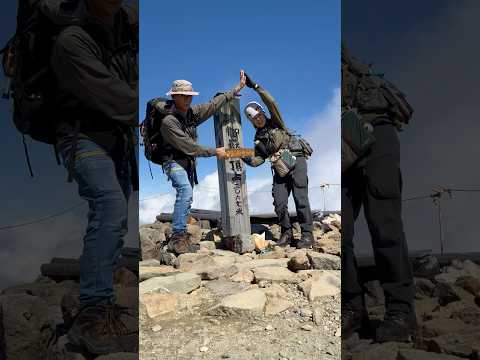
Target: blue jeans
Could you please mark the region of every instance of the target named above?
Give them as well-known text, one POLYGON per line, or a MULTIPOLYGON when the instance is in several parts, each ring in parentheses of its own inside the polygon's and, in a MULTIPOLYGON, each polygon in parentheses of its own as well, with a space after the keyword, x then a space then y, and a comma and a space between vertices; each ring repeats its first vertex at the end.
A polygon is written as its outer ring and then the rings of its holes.
POLYGON ((193 199, 193 189, 188 176, 186 170, 177 163, 173 161, 169 161, 162 166, 168 178, 171 182, 176 191, 176 200, 174 206, 174 210, 172 218, 172 233, 179 233, 186 232, 187 228, 187 219, 190 212, 191 206, 193 199))
MULTIPOLYGON (((115 298, 113 282, 114 271, 123 245, 123 238, 127 232, 128 202, 131 191, 131 181, 128 161, 118 161, 114 162, 104 149, 91 140, 80 138, 77 144, 73 173, 73 177, 78 185, 79 196, 88 201, 89 206, 87 231, 83 239, 84 245, 80 261, 80 302, 84 305, 90 305, 106 299, 114 302, 115 298)), ((67 169, 70 160, 71 139, 64 139, 59 142, 58 146, 60 154, 67 169)))

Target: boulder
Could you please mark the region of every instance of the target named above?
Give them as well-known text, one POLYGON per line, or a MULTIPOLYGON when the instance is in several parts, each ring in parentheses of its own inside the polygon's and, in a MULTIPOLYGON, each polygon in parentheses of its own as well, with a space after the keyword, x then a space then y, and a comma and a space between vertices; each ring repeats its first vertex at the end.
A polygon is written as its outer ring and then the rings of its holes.
POLYGON ((147 280, 140 283, 139 290, 140 294, 155 293, 168 293, 173 292, 186 294, 198 288, 201 284, 201 279, 198 275, 191 273, 181 273, 168 276, 151 278, 147 280))

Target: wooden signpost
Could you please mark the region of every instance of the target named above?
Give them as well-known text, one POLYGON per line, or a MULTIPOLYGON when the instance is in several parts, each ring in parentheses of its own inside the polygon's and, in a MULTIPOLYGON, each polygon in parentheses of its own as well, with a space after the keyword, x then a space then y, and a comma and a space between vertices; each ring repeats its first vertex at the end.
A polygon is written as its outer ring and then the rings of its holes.
MULTIPOLYGON (((246 182, 246 172, 245 165, 240 158, 230 157, 222 160, 217 159, 220 193, 222 229, 226 244, 229 249, 238 253, 243 253, 253 251, 254 247, 251 238, 250 216, 248 206, 248 198, 246 182)), ((214 116, 216 143, 217 148, 223 146, 227 149, 241 149, 243 146, 239 99, 235 98, 226 102, 214 116)), ((242 154, 245 152, 239 150, 237 154, 242 154)))

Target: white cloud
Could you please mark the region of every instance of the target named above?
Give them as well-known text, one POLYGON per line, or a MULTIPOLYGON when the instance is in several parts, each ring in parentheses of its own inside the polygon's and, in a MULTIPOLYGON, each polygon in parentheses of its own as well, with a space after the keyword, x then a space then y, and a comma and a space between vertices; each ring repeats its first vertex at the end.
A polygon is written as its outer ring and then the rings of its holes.
MULTIPOLYGON (((299 129, 313 147, 315 152, 309 162, 309 195, 312 209, 324 209, 324 203, 327 210, 339 210, 341 205, 339 186, 331 186, 324 189, 318 187, 324 183, 340 184, 340 103, 341 99, 340 88, 333 91, 332 98, 324 109, 317 114, 302 122, 308 125, 303 129, 299 129)), ((249 195, 249 209, 251 214, 273 212, 273 199, 271 194, 272 180, 267 162, 262 170, 255 169, 253 176, 252 169, 247 166, 247 188, 249 195)), ((220 210, 220 200, 219 193, 218 172, 216 171, 204 177, 194 189, 193 203, 191 207, 209 210, 220 210)), ((174 191, 159 197, 148 199, 140 202, 140 224, 155 222, 155 216, 163 212, 172 212, 175 199, 174 191)), ((291 196, 289 207, 294 210, 294 204, 291 196)))

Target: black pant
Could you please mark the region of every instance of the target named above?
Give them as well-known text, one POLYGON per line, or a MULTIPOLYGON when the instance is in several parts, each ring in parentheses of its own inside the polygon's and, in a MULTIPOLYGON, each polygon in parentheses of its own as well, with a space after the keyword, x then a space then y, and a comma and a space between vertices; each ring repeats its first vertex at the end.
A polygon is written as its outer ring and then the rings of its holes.
POLYGON ((303 233, 311 233, 313 228, 312 221, 313 221, 308 196, 308 187, 307 164, 305 157, 298 157, 294 169, 287 175, 281 178, 275 171, 273 179, 273 186, 272 193, 274 200, 273 204, 281 226, 283 230, 290 229, 291 227, 288 211, 288 199, 291 192, 293 192, 293 196, 296 208, 297 216, 299 222, 303 233))
POLYGON ((403 226, 401 215, 401 196, 402 182, 400 168, 400 146, 396 130, 389 122, 374 127, 374 133, 376 141, 362 166, 355 166, 345 172, 342 177, 342 303, 355 307, 363 305, 363 291, 358 276, 353 242, 354 232, 354 223, 358 216, 362 205, 371 236, 378 277, 384 289, 387 311, 414 311, 414 293, 413 278, 403 226))

